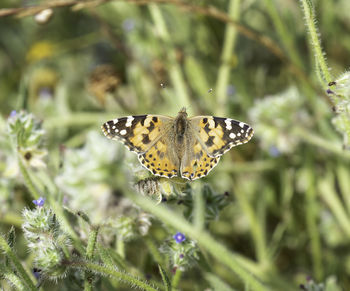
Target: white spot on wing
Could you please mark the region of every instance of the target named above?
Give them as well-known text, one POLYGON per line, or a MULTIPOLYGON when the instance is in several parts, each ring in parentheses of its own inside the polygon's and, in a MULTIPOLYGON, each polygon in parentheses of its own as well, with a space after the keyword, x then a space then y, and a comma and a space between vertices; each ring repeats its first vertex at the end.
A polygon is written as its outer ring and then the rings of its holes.
POLYGON ((132 123, 132 122, 134 119, 134 117, 133 116, 129 116, 127 119, 125 126, 127 127, 131 127, 132 123))
POLYGON ((128 132, 124 129, 120 131, 121 136, 122 135, 124 135, 128 132))
POLYGON ((232 128, 230 119, 225 119, 226 127, 227 130, 231 130, 232 128))
POLYGON ((245 125, 245 123, 241 122, 240 121, 239 125, 242 129, 245 125))
POLYGON ((237 136, 233 133, 230 133, 229 137, 232 139, 233 139, 237 136))
POLYGON ((209 118, 208 121, 210 129, 211 128, 215 128, 215 123, 213 119, 214 118, 209 118))
POLYGON ((119 120, 120 119, 114 119, 113 122, 115 124, 117 124, 119 120))

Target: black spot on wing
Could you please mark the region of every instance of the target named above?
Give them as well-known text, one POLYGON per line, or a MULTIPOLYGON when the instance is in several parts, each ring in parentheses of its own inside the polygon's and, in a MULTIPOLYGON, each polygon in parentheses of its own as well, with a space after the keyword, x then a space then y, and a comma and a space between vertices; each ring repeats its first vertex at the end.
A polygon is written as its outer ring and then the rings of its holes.
POLYGON ((206 140, 205 144, 207 147, 211 147, 214 143, 213 141, 215 137, 213 136, 209 136, 207 142, 206 140))
POLYGON ((204 128, 204 131, 208 134, 211 130, 209 127, 209 123, 207 123, 204 128))
POLYGON ((143 137, 142 142, 144 144, 149 144, 151 142, 149 138, 149 134, 142 134, 143 137))

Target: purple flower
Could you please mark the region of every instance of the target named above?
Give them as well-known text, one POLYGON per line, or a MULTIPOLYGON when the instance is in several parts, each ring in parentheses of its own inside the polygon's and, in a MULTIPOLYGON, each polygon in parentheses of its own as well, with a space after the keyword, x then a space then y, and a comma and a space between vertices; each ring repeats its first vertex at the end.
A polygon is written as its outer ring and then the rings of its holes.
POLYGON ((280 153, 279 149, 275 146, 271 146, 269 149, 269 153, 272 157, 276 157, 280 156, 281 153, 280 153))
POLYGON ((40 197, 36 200, 33 200, 33 202, 36 206, 41 207, 44 205, 46 198, 40 197))
POLYGON ((39 95, 41 99, 48 99, 52 98, 53 94, 52 89, 48 87, 43 87, 41 88, 40 88, 39 92, 38 96, 39 95))
POLYGON ((176 243, 183 243, 181 242, 185 241, 186 238, 185 235, 180 232, 178 232, 172 237, 175 239, 176 243))
POLYGON ((123 25, 122 23, 123 29, 127 32, 129 32, 133 30, 135 26, 135 20, 131 18, 127 18, 129 19, 124 20, 123 25))
POLYGON ((10 117, 15 117, 17 113, 16 110, 12 110, 10 114, 10 117))
POLYGON ((32 270, 34 277, 38 280, 39 280, 41 275, 41 270, 36 268, 33 268, 33 272, 32 270))
POLYGON ((226 90, 226 94, 229 96, 231 96, 235 94, 236 93, 236 89, 234 85, 231 84, 227 86, 226 90))

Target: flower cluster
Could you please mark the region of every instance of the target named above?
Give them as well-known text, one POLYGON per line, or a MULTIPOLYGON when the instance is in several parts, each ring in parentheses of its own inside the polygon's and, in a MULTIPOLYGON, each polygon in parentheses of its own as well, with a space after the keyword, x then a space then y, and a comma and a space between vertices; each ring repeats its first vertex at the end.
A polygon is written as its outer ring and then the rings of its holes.
POLYGON ((39 199, 32 201, 37 207, 31 210, 27 208, 24 209, 22 214, 24 221, 22 227, 25 237, 28 242, 28 246, 35 259, 34 265, 38 269, 40 269, 42 274, 44 274, 53 279, 64 276, 66 271, 66 267, 62 265, 62 261, 66 258, 70 244, 70 241, 65 233, 61 230, 59 222, 57 220, 55 215, 51 209, 44 206, 45 199, 40 197, 39 199))
POLYGON ((332 122, 338 132, 340 132, 343 136, 344 145, 347 147, 350 147, 350 72, 346 72, 333 82, 329 83, 329 87, 327 90, 328 95, 331 97, 335 105, 334 109, 337 114, 332 120, 332 122))
POLYGON ((193 240, 188 239, 183 233, 178 232, 173 235, 172 240, 168 240, 161 246, 160 251, 167 254, 169 256, 172 265, 174 269, 178 269, 184 271, 188 269, 198 262, 198 258, 199 260, 198 248, 196 244, 193 240))
MULTIPOLYGON (((217 194, 208 184, 204 184, 202 188, 198 190, 202 192, 202 196, 205 204, 205 220, 208 224, 208 222, 214 220, 219 216, 220 212, 223 208, 227 206, 227 199, 228 195, 227 193, 221 194, 217 194)), ((193 195, 196 195, 191 187, 191 185, 187 185, 187 189, 184 191, 185 195, 181 198, 181 202, 186 208, 184 214, 187 219, 192 220, 193 216, 193 195)))
POLYGON ((117 156, 117 151, 116 147, 110 146, 109 141, 96 132, 89 132, 87 136, 87 140, 83 148, 75 149, 66 148, 63 152, 63 162, 61 172, 55 180, 57 184, 64 193, 66 205, 75 210, 80 210, 84 212, 90 217, 94 217, 92 223, 98 223, 107 217, 111 213, 108 213, 109 206, 113 205, 112 200, 112 182, 107 181, 107 177, 109 177, 112 164, 115 169, 112 171, 118 170, 114 162, 117 156))
POLYGON ((311 277, 307 277, 306 279, 306 283, 304 284, 299 284, 300 290, 309 291, 327 291, 329 290, 338 291, 342 290, 338 284, 336 279, 334 278, 336 277, 330 277, 326 279, 325 283, 316 283, 311 277))
POLYGON ((20 155, 21 160, 28 166, 34 168, 45 168, 46 165, 43 159, 47 154, 47 150, 41 148, 44 131, 41 127, 41 123, 31 114, 21 111, 20 112, 12 111, 8 119, 7 128, 8 133, 11 138, 13 148, 17 150, 20 155))
POLYGON ((118 205, 114 209, 116 213, 120 213, 118 217, 108 219, 106 223, 115 230, 119 240, 130 241, 140 236, 143 236, 147 234, 152 223, 151 220, 152 216, 133 204, 129 199, 124 198, 120 200, 118 205))
POLYGON ((292 153, 300 140, 290 133, 294 126, 300 125, 303 127, 307 127, 310 123, 310 119, 308 113, 303 108, 303 99, 296 88, 293 87, 280 94, 266 97, 263 99, 256 102, 253 108, 249 111, 249 115, 256 132, 256 136, 259 136, 263 148, 272 155, 276 157, 280 153, 292 153))
POLYGON ((181 181, 180 183, 173 182, 177 179, 170 179, 158 177, 149 177, 151 178, 142 179, 138 181, 135 185, 136 191, 145 196, 147 196, 159 203, 166 199, 180 195, 183 195, 183 188, 186 184, 181 181))

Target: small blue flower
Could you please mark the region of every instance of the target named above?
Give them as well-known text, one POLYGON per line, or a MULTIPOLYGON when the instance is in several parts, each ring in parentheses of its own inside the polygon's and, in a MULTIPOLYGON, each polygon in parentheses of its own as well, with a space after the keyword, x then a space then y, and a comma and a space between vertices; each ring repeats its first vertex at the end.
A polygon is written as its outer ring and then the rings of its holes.
POLYGON ((33 200, 33 202, 36 206, 41 207, 44 205, 46 198, 40 197, 36 200, 33 200))
POLYGON ((271 146, 269 149, 269 154, 273 157, 277 157, 281 155, 281 154, 279 150, 276 146, 271 146))
POLYGON ((127 32, 129 32, 133 30, 135 26, 135 20, 131 18, 129 18, 125 20, 122 25, 124 30, 127 32))
POLYGON ((38 94, 41 99, 48 99, 52 98, 53 94, 52 89, 48 87, 44 87, 40 88, 40 89, 38 94))
POLYGON ((226 94, 229 96, 231 96, 235 94, 236 93, 236 89, 234 85, 231 84, 227 86, 226 90, 226 94))
POLYGON ((33 268, 33 272, 32 270, 34 277, 38 280, 39 280, 41 276, 41 270, 36 268, 33 268))
POLYGON ((181 242, 185 241, 186 238, 185 235, 180 232, 178 232, 172 237, 175 239, 176 243, 183 243, 181 242))
POLYGON ((10 114, 10 117, 15 117, 17 113, 16 110, 12 110, 10 114))

